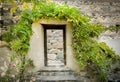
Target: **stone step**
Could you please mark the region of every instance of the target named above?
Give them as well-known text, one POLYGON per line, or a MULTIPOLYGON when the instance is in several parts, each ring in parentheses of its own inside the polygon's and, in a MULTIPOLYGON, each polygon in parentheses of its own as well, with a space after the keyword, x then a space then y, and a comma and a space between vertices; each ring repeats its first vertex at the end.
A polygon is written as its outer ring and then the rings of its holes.
POLYGON ((37 78, 37 82, 81 82, 83 81, 77 80, 78 79, 74 76, 72 75, 69 75, 65 76, 38 76, 37 78))
POLYGON ((57 71, 59 72, 41 72, 38 74, 44 76, 49 75, 47 76, 56 75, 60 75, 58 76, 67 75, 75 75, 74 72, 61 72, 57 71))
POLYGON ((79 78, 79 74, 78 74, 70 69, 70 68, 63 66, 62 67, 60 66, 54 67, 56 66, 47 66, 49 67, 44 67, 42 70, 38 71, 38 75, 36 76, 37 80, 37 82, 82 82, 80 76, 79 78))
POLYGON ((65 75, 76 75, 74 76, 78 75, 69 68, 65 67, 46 67, 44 68, 38 72, 38 75, 47 76, 45 75, 49 76, 53 75, 51 76, 58 75, 60 76, 65 75))
POLYGON ((47 66, 49 67, 45 67, 41 70, 38 72, 59 72, 57 71, 62 72, 66 72, 69 71, 67 72, 71 71, 71 69, 67 67, 61 66, 56 66, 58 67, 52 66, 47 66))

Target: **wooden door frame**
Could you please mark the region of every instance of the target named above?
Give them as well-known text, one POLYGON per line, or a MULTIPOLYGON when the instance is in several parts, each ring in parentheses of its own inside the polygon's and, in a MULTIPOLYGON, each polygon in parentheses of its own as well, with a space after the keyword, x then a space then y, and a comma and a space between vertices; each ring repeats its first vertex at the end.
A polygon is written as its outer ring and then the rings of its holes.
POLYGON ((64 67, 66 64, 66 25, 61 25, 47 24, 43 24, 44 32, 44 60, 45 66, 49 66, 47 64, 48 59, 47 61, 47 30, 49 29, 62 30, 63 30, 63 41, 64 55, 64 67))

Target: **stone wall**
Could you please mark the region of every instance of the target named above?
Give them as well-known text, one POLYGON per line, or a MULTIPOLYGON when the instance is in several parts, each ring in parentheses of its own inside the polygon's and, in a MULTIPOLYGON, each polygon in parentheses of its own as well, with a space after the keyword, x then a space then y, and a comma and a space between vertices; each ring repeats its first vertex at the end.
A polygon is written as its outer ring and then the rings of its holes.
MULTIPOLYGON (((120 0, 51 0, 51 2, 55 2, 61 4, 66 4, 72 7, 75 7, 82 12, 83 15, 87 15, 92 17, 92 18, 91 22, 94 23, 100 23, 108 27, 109 26, 120 26, 120 0)), ((11 5, 11 4, 6 3, 1 5, 0 6, 1 13, 0 16, 0 30, 1 30, 0 34, 4 32, 6 30, 12 25, 16 24, 18 21, 20 17, 19 15, 20 11, 18 10, 16 14, 10 15, 10 13, 9 13, 12 6, 11 5)), ((120 37, 120 32, 116 33, 113 34, 112 32, 112 35, 115 35, 111 38, 116 37, 120 37)), ((111 33, 109 32, 107 32, 107 36, 111 36, 111 33)), ((106 37, 106 34, 105 35, 106 37)))
POLYGON ((13 6, 12 4, 6 2, 1 4, 0 5, 0 41, 2 39, 1 34, 2 34, 7 31, 8 31, 10 27, 18 23, 18 21, 20 18, 19 14, 20 16, 20 12, 18 9, 17 12, 14 14, 10 14, 10 11, 13 6))
POLYGON ((11 22, 12 18, 9 12, 10 12, 10 8, 13 7, 9 4, 5 3, 5 4, 0 5, 1 14, 0 19, 0 24, 1 28, 0 28, 2 31, 3 32, 7 30, 8 27, 9 29, 9 26, 13 24, 12 20, 11 22))
POLYGON ((2 42, 2 37, 1 36, 4 32, 8 31, 10 26, 15 24, 13 21, 13 17, 14 16, 10 15, 10 10, 12 6, 10 3, 3 3, 5 4, 0 4, 0 77, 5 75, 5 74, 9 67, 11 62, 10 63, 10 58, 11 54, 10 50, 7 46, 7 43, 3 41, 2 42))
POLYGON ((0 77, 5 75, 6 72, 9 67, 8 67, 10 63, 10 55, 11 57, 10 53, 11 55, 10 50, 5 46, 8 44, 4 43, 6 42, 0 41, 0 77))
MULTIPOLYGON (((61 4, 66 4, 72 7, 75 7, 81 11, 83 15, 87 15, 93 17, 91 21, 94 23, 100 23, 106 26, 115 25, 120 25, 120 0, 51 0, 51 2, 55 2, 61 4)), ((1 10, 0 14, 1 12, 0 17, 0 21, 3 20, 4 20, 4 21, 0 23, 0 24, 4 24, 0 27, 9 27, 11 25, 15 24, 17 21, 18 18, 20 18, 15 16, 18 15, 20 12, 21 11, 17 11, 17 13, 12 15, 9 14, 11 13, 9 13, 12 6, 11 4, 7 3, 4 4, 0 4, 0 12, 1 10)))
MULTIPOLYGON (((120 0, 52 0, 52 2, 55 2, 62 5, 65 4, 69 5, 69 6, 77 8, 83 15, 87 15, 91 17, 92 18, 91 21, 93 23, 99 23, 107 27, 112 26, 119 26, 120 28, 120 0)), ((99 41, 102 42, 106 42, 109 46, 115 50, 117 54, 120 54, 120 30, 117 32, 115 32, 107 31, 101 35, 99 41)))
POLYGON ((50 29, 48 30, 47 31, 47 39, 46 37, 47 41, 47 61, 48 65, 56 65, 54 66, 59 65, 64 65, 64 53, 63 38, 63 30, 59 30, 53 29, 55 30, 50 29))
POLYGON ((72 7, 75 7, 81 11, 83 15, 87 15, 93 17, 92 22, 95 23, 99 23, 103 24, 107 26, 114 25, 119 25, 120 23, 120 0, 51 0, 54 2, 62 4, 66 4, 72 7))

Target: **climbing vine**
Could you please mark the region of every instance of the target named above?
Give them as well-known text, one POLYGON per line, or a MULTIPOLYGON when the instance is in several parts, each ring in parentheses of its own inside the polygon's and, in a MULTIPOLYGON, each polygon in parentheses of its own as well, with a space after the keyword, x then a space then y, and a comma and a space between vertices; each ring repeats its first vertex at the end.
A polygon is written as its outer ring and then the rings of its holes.
MULTIPOLYGON (((107 74, 108 66, 113 62, 111 61, 119 59, 113 50, 108 47, 105 43, 99 43, 94 39, 97 38, 104 30, 104 26, 103 26, 99 24, 94 24, 90 23, 90 18, 87 16, 83 16, 76 8, 72 8, 68 6, 62 6, 57 4, 51 3, 36 3, 34 6, 34 3, 32 9, 24 9, 26 10, 22 11, 21 18, 18 24, 12 27, 8 33, 3 35, 3 36, 7 42, 9 42, 11 49, 15 52, 17 56, 20 60, 19 63, 20 69, 20 73, 23 73, 26 65, 26 56, 28 52, 30 45, 29 43, 32 32, 31 26, 33 22, 37 21, 40 19, 61 19, 59 20, 63 19, 73 24, 74 29, 73 32, 73 45, 74 55, 77 61, 81 68, 83 68, 83 69, 89 65, 92 64, 96 67, 98 68, 96 69, 100 75, 100 81, 105 82, 107 82, 107 74)), ((13 55, 13 57, 17 57, 15 56, 13 55)))

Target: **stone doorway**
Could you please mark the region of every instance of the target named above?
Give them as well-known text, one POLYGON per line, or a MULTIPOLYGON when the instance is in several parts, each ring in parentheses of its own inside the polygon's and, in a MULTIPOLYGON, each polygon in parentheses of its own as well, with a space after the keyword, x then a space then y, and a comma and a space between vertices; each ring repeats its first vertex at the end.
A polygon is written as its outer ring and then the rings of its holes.
POLYGON ((66 46, 65 41, 65 25, 43 25, 44 27, 44 41, 45 39, 44 44, 44 46, 45 50, 44 48, 45 56, 45 66, 64 66, 66 63, 66 54, 65 56, 66 51, 65 44, 66 46))

